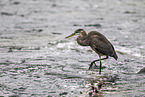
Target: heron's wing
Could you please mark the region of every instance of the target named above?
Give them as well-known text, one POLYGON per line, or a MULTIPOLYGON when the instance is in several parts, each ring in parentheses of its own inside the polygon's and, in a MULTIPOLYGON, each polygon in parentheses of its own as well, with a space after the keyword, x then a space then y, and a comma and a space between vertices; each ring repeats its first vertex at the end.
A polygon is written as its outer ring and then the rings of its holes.
POLYGON ((100 53, 104 55, 108 55, 111 56, 113 54, 114 50, 114 49, 111 43, 104 37, 97 35, 91 35, 90 38, 90 44, 93 50, 95 50, 95 51, 100 53))

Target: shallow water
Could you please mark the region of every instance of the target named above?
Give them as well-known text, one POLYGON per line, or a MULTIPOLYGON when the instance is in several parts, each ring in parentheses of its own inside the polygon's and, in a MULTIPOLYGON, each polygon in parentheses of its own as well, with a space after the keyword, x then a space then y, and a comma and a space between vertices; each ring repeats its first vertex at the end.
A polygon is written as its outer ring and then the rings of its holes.
POLYGON ((79 1, 71 0, 60 0, 62 1, 54 0, 25 0, 21 1, 13 0, 0 0, 0 96, 18 96, 25 97, 40 96, 57 97, 61 96, 74 97, 87 97, 89 89, 88 88, 90 84, 90 79, 96 79, 100 76, 107 76, 109 80, 110 77, 117 75, 117 78, 114 83, 108 81, 104 84, 102 88, 102 92, 104 97, 117 97, 115 96, 124 97, 133 97, 137 96, 142 97, 145 95, 145 76, 142 74, 137 74, 137 72, 145 66, 145 32, 145 9, 145 1, 143 0, 99 0, 98 1, 94 0, 77 0, 79 1), (107 59, 109 60, 102 61, 104 67, 107 67, 102 70, 102 75, 98 75, 98 69, 88 70, 89 65, 91 61, 98 58, 98 55, 89 48, 91 47, 82 47, 76 43, 76 37, 65 39, 64 38, 69 35, 73 32, 78 28, 82 28, 87 31, 96 30, 100 32, 106 36, 111 42, 114 46, 119 57, 120 58, 116 61, 112 58, 107 59))

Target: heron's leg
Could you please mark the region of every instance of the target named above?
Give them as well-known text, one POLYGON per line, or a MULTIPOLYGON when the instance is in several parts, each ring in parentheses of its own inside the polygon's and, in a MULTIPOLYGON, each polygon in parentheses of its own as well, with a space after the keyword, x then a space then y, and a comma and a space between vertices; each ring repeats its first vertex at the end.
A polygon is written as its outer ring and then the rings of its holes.
MULTIPOLYGON (((89 71, 91 69, 93 64, 97 61, 98 61, 100 60, 95 60, 93 61, 92 61, 89 67, 89 71)), ((95 63, 95 65, 96 65, 96 64, 95 63)))
POLYGON ((102 63, 101 60, 101 56, 99 56, 100 66, 99 74, 101 74, 102 63))
MULTIPOLYGON (((89 67, 89 71, 91 69, 93 64, 97 61, 100 61, 100 59, 92 61, 89 67)), ((105 57, 107 58, 102 58, 101 60, 109 59, 108 58, 108 56, 105 57)), ((95 63, 95 65, 96 65, 96 64, 95 63)))
POLYGON ((96 63, 94 61, 94 65, 97 67, 96 63))

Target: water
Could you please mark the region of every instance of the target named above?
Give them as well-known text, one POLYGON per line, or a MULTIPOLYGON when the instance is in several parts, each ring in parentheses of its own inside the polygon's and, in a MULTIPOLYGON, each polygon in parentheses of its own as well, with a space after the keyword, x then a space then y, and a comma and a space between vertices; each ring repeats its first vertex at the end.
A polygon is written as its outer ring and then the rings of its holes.
POLYGON ((83 97, 88 95, 89 87, 90 83, 90 79, 102 80, 97 76, 101 76, 98 74, 98 69, 88 70, 89 65, 94 59, 98 59, 98 55, 93 52, 90 47, 83 47, 79 45, 75 42, 76 37, 65 39, 64 38, 69 35, 77 29, 82 28, 87 31, 96 30, 100 32, 106 36, 111 42, 114 46, 117 52, 119 58, 116 62, 112 57, 102 62, 105 67, 102 71, 102 77, 107 77, 111 79, 111 76, 118 76, 114 83, 110 82, 108 79, 102 87, 102 95, 105 97, 133 97, 137 96, 142 97, 145 95, 145 76, 142 74, 137 74, 137 72, 145 66, 145 37, 145 26, 145 1, 143 0, 99 0, 98 1, 94 0, 89 1, 89 0, 60 0, 25 0, 21 1, 13 0, 0 0, 0 96, 16 96, 27 97, 40 96, 57 97, 61 96, 74 97, 83 97))

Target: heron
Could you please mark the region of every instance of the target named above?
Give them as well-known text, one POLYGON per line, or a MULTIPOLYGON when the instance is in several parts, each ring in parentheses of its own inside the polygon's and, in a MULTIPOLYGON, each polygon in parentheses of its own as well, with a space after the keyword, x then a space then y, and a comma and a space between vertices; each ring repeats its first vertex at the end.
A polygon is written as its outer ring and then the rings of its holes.
POLYGON ((82 46, 90 46, 92 49, 93 50, 98 54, 99 58, 99 59, 92 61, 89 67, 89 71, 92 67, 94 63, 95 67, 96 66, 95 62, 100 61, 99 74, 101 74, 102 63, 101 60, 104 60, 110 58, 108 57, 112 57, 117 60, 118 58, 118 57, 115 50, 113 46, 109 41, 104 35, 97 31, 91 31, 87 34, 85 30, 81 29, 77 29, 74 33, 64 38, 68 38, 71 37, 75 35, 79 35, 77 38, 77 43, 82 46), (101 56, 106 56, 106 57, 101 59, 101 56))

